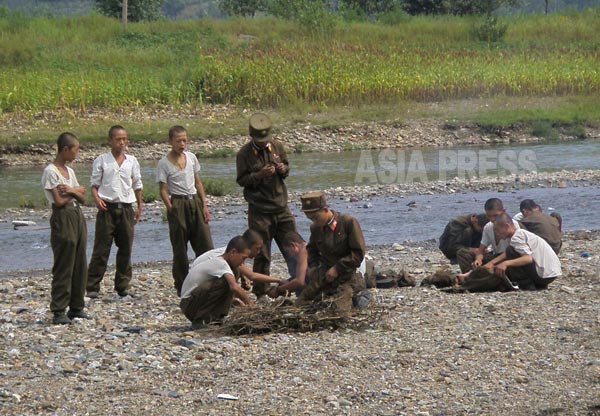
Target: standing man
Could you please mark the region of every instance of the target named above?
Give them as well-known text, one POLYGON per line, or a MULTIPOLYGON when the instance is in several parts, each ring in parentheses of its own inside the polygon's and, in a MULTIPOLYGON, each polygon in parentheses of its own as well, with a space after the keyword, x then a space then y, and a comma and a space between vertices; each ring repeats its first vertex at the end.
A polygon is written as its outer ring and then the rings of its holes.
POLYGON ((169 142, 172 150, 158 162, 157 177, 159 184, 160 195, 166 207, 169 232, 173 253, 173 262, 172 271, 177 295, 181 297, 181 288, 189 270, 188 241, 191 245, 196 257, 213 248, 211 232, 208 224, 210 217, 203 184, 200 177, 200 165, 196 156, 192 153, 187 151, 188 137, 186 129, 182 126, 177 125, 169 128, 169 142))
MULTIPOLYGON (((271 138, 272 122, 266 114, 256 113, 249 119, 249 133, 251 140, 241 148, 237 154, 236 162, 237 172, 237 183, 244 188, 244 196, 249 205, 248 210, 248 227, 262 235, 264 244, 262 252, 258 254, 254 260, 253 271, 268 275, 270 271, 271 253, 271 242, 274 238, 283 256, 288 259, 283 246, 284 237, 288 232, 296 230, 295 221, 287 204, 288 200, 287 190, 284 180, 289 175, 289 164, 285 150, 280 142, 271 138)), ((265 295, 268 288, 266 283, 254 283, 253 291, 258 298, 265 295)))
POLYGON ((364 289, 364 281, 361 275, 357 270, 364 258, 366 250, 362 231, 357 220, 351 216, 338 213, 329 209, 324 196, 322 192, 312 192, 301 196, 302 210, 312 222, 310 229, 310 238, 306 247, 308 254, 308 284, 301 293, 297 301, 297 305, 303 305, 318 299, 322 296, 334 296, 334 302, 337 313, 348 313, 352 307, 352 298, 354 293, 364 289))
POLYGON ((125 129, 119 125, 115 125, 108 131, 108 140, 111 150, 97 157, 93 163, 91 179, 91 192, 98 210, 95 227, 95 234, 93 251, 88 270, 87 287, 87 295, 91 298, 98 298, 100 291, 100 285, 106 271, 108 259, 113 241, 117 247, 114 288, 120 297, 124 297, 130 294, 129 289, 132 276, 131 256, 134 233, 134 226, 139 219, 143 209, 142 194, 143 185, 141 178, 140 166, 136 158, 125 153, 128 145, 128 135, 125 129), (136 209, 132 208, 135 201, 136 209))
POLYGON ((50 237, 54 260, 52 270, 51 298, 50 309, 53 314, 53 324, 71 324, 74 318, 90 319, 89 315, 84 312, 85 304, 84 300, 87 271, 86 246, 87 240, 87 232, 86 223, 78 203, 84 203, 86 189, 78 183, 75 173, 67 164, 72 162, 77 156, 80 146, 76 136, 71 133, 65 132, 58 137, 57 144, 57 155, 53 162, 44 169, 41 182, 43 187, 45 196, 52 208, 52 214, 50 218, 50 237))

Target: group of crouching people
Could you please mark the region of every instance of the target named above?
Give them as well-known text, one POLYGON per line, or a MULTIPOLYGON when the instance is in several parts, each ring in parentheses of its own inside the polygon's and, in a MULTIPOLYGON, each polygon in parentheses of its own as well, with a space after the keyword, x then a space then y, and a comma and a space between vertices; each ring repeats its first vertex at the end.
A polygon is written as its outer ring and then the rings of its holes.
POLYGON ((520 205, 520 212, 511 218, 506 212, 500 199, 491 197, 484 205, 485 214, 474 214, 458 217, 449 222, 440 238, 439 248, 445 256, 460 267, 461 273, 451 278, 439 273, 425 282, 440 287, 448 287, 448 291, 463 292, 499 291, 544 289, 562 274, 560 261, 557 255, 562 247, 562 219, 558 213, 544 214, 540 206, 530 199, 523 200, 520 205))

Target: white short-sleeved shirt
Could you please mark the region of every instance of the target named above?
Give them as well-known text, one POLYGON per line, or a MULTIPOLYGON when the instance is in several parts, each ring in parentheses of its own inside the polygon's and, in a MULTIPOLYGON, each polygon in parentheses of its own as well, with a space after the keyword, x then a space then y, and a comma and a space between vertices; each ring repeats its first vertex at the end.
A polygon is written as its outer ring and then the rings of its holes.
POLYGON ((224 258, 220 256, 197 264, 190 269, 188 274, 183 283, 181 293, 181 297, 182 299, 190 297, 193 290, 206 281, 213 279, 220 279, 226 274, 234 275, 234 274, 231 268, 224 258))
POLYGON ((116 203, 134 203, 136 200, 134 191, 143 188, 141 177, 140 166, 136 158, 130 155, 126 155, 123 162, 120 167, 111 151, 97 157, 93 163, 91 178, 91 186, 98 188, 98 194, 101 199, 107 202, 116 203))
MULTIPOLYGON (((504 252, 509 245, 510 239, 503 239, 496 242, 496 239, 494 231, 494 224, 490 220, 484 227, 482 234, 481 244, 491 248, 493 254, 500 254, 504 252)), ((513 219, 513 223, 516 228, 520 229, 519 224, 513 219)))
POLYGON ((224 254, 226 250, 226 246, 222 247, 221 247, 210 250, 202 254, 195 259, 190 267, 191 268, 192 268, 198 264, 215 258, 224 254))
POLYGON ((510 240, 510 246, 514 248, 519 254, 526 254, 532 257, 539 277, 544 278, 551 278, 560 276, 562 273, 560 261, 558 257, 547 242, 542 238, 524 229, 520 229, 515 231, 510 240))
POLYGON ((521 221, 524 217, 523 213, 520 212, 516 214, 511 218, 515 221, 521 221))
MULTIPOLYGON (((75 173, 69 166, 66 167, 70 178, 65 178, 56 166, 52 162, 46 166, 43 172, 41 182, 44 189, 44 194, 50 205, 55 203, 51 190, 62 184, 67 185, 71 187, 75 187, 79 186, 75 173)), ((69 202, 73 202, 75 198, 69 195, 69 202)))
POLYGON ((186 164, 185 168, 181 169, 170 161, 165 156, 159 160, 157 170, 157 181, 167 184, 168 191, 170 195, 194 195, 198 192, 195 187, 195 174, 200 172, 200 165, 196 156, 192 152, 183 151, 186 158, 186 164))

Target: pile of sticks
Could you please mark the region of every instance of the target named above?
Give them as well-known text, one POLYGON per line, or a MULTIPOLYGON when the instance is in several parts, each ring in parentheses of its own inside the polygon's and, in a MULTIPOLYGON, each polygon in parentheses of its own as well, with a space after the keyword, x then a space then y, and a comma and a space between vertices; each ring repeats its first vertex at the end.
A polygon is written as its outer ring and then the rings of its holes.
POLYGON ((353 309, 350 313, 344 314, 336 313, 333 299, 325 299, 319 302, 304 306, 291 306, 289 302, 281 301, 266 305, 260 305, 256 304, 251 306, 234 308, 223 322, 220 330, 227 335, 242 335, 275 332, 308 332, 324 330, 351 329, 357 330, 376 326, 379 322, 384 310, 374 299, 366 309, 353 309))

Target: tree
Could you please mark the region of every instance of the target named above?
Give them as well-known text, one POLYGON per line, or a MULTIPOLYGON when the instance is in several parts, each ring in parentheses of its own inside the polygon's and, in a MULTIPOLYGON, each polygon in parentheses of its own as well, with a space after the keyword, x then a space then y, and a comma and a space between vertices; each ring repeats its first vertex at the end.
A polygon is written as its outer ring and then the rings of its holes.
POLYGON ((232 16, 255 16, 256 13, 260 12, 264 12, 266 9, 266 4, 264 0, 221 0, 219 3, 219 8, 225 15, 232 16))
POLYGON ((491 14, 499 8, 503 6, 516 6, 521 0, 403 0, 403 9, 408 13, 412 15, 421 14, 443 14, 466 15, 478 15, 491 14))
MULTIPOLYGON (((164 0, 127 0, 128 5, 127 20, 131 21, 156 20, 160 19, 162 17, 161 8, 164 0)), ((122 18, 123 0, 95 0, 96 8, 103 14, 110 17, 122 18)))
POLYGON ((393 0, 340 0, 340 3, 345 7, 349 9, 359 11, 365 15, 371 17, 392 11, 396 8, 397 1, 393 0))

